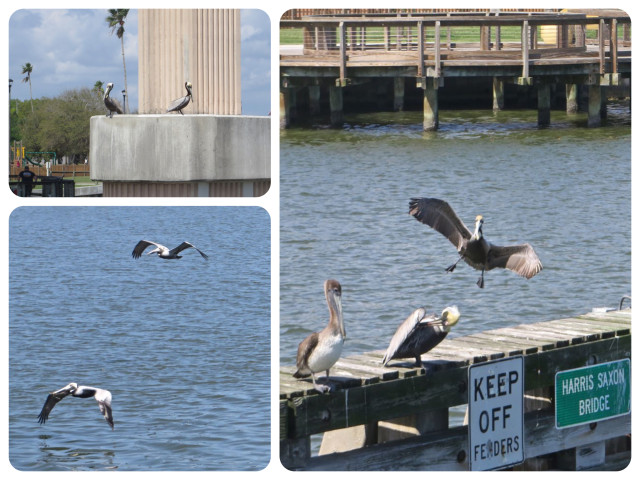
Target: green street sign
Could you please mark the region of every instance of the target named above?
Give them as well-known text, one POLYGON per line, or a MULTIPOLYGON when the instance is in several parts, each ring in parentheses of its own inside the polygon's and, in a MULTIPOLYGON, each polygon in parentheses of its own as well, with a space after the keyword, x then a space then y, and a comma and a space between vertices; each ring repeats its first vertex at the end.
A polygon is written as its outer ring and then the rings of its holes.
POLYGON ((630 359, 626 359, 564 371, 557 373, 555 378, 556 414, 556 428, 563 428, 583 424, 630 413, 630 359))

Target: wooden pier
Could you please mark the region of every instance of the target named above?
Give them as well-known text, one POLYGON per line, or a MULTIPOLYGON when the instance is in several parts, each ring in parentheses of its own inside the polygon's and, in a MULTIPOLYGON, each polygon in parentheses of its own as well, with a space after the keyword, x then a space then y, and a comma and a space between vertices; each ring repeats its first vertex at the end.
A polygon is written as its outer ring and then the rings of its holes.
POLYGON ((423 368, 408 367, 413 362, 393 361, 386 367, 382 367, 383 350, 343 358, 331 369, 332 393, 319 394, 309 381, 292 378, 294 367, 282 367, 280 377, 280 458, 285 468, 305 470, 469 470, 469 454, 468 425, 453 425, 449 420, 451 408, 464 408, 469 398, 469 368, 496 360, 522 357, 524 377, 524 461, 513 469, 622 469, 628 464, 630 457, 630 413, 596 422, 557 429, 555 422, 555 373, 592 365, 631 358, 631 308, 620 310, 595 309, 592 313, 569 318, 503 328, 445 340, 422 358, 423 368), (310 436, 324 433, 319 455, 312 455, 310 436))
POLYGON ((622 85, 631 75, 630 18, 622 11, 594 10, 591 14, 581 13, 546 14, 542 13, 428 14, 341 16, 311 16, 298 20, 280 21, 281 29, 301 29, 304 41, 300 48, 281 46, 280 65, 280 104, 281 126, 287 127, 304 113, 298 112, 298 104, 305 103, 310 116, 319 111, 322 93, 328 94, 331 125, 338 126, 343 123, 343 92, 346 87, 369 89, 382 79, 393 81, 388 96, 392 96, 394 110, 402 110, 407 81, 415 82, 415 86, 423 91, 424 131, 438 129, 438 90, 454 79, 492 79, 493 109, 504 109, 504 85, 513 84, 536 90, 539 126, 550 124, 550 88, 559 85, 566 91, 567 112, 574 113, 578 87, 588 88, 588 126, 599 126, 605 113, 606 95, 603 89, 622 85))

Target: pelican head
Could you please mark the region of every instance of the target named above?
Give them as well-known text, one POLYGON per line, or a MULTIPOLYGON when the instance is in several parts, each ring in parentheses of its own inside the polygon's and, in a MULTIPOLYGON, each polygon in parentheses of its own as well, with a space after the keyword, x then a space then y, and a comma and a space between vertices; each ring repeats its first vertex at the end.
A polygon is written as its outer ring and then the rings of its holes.
POLYGON ((114 85, 113 83, 109 83, 106 85, 105 96, 106 97, 107 97, 109 93, 112 89, 114 85))
POLYGON ((186 83, 185 81, 185 87, 189 95, 189 96, 193 97, 192 92, 192 83, 187 81, 186 83))
POLYGON ((482 215, 477 215, 475 221, 475 230, 471 239, 478 240, 482 237, 482 233, 483 217, 482 215))
POLYGON ((459 321, 460 313, 457 306, 451 306, 445 308, 442 312, 441 317, 445 326, 449 329, 454 326, 459 321))
POLYGON ((69 384, 62 388, 52 393, 66 392, 64 391, 74 392, 78 387, 77 383, 69 383, 69 384))

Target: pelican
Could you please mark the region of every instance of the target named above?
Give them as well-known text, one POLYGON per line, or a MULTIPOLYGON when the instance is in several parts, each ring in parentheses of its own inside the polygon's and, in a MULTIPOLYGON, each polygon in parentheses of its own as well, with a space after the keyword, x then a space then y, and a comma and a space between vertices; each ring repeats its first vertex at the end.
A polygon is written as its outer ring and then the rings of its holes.
POLYGON ((415 358, 415 367, 422 366, 421 355, 429 351, 439 344, 447 335, 453 326, 458 322, 460 315, 457 306, 451 306, 444 309, 439 317, 435 314, 427 315, 426 308, 418 308, 400 325, 393 336, 383 359, 383 365, 386 366, 389 361, 396 358, 415 358))
POLYGON ((314 373, 326 371, 326 378, 328 382, 330 368, 336 363, 341 354, 346 333, 344 327, 341 300, 341 284, 335 280, 326 280, 324 284, 324 291, 330 314, 329 323, 322 331, 312 333, 299 344, 297 355, 297 371, 292 375, 296 378, 304 378, 311 375, 314 388, 321 393, 329 392, 331 388, 327 385, 317 386, 314 373))
POLYGON ((452 272, 460 260, 464 259, 467 264, 482 272, 477 284, 480 288, 484 288, 484 272, 496 268, 507 268, 528 279, 537 274, 542 268, 542 264, 534 250, 529 243, 502 247, 494 245, 489 242, 483 237, 482 227, 484 219, 480 214, 476 218, 475 228, 473 235, 445 201, 433 198, 412 198, 409 204, 410 209, 409 213, 418 220, 428 225, 445 236, 458 249, 459 257, 455 263, 446 268, 447 272, 452 272))
POLYGON ((171 102, 166 112, 177 111, 183 115, 182 111, 189 103, 192 98, 192 86, 191 82, 185 82, 185 87, 187 91, 187 95, 171 102))
POLYGON ((140 258, 144 250, 150 245, 154 245, 157 247, 146 254, 149 255, 156 253, 161 259, 179 259, 183 257, 177 254, 188 248, 194 248, 203 258, 208 259, 208 255, 203 252, 188 242, 184 241, 178 246, 170 250, 166 247, 158 243, 144 240, 140 240, 134 248, 132 252, 132 257, 135 259, 140 258))
POLYGON ((100 410, 108 424, 114 429, 114 425, 111 406, 112 397, 110 392, 106 390, 98 388, 86 386, 80 386, 76 383, 70 383, 62 388, 49 394, 41 411, 38 417, 38 422, 43 425, 48 418, 50 412, 58 402, 70 394, 74 397, 83 398, 95 398, 98 403, 100 410))
POLYGON ((106 90, 104 96, 104 103, 109 112, 106 116, 113 117, 113 112, 117 112, 119 114, 123 114, 122 108, 117 99, 109 97, 109 94, 112 89, 114 85, 113 83, 107 83, 106 90))

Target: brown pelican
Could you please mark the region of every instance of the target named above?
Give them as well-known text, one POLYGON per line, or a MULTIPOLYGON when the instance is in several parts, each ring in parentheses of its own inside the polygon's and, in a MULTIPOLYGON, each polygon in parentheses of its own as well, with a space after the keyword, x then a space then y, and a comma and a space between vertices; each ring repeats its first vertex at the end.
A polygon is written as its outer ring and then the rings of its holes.
POLYGON ((482 232, 483 218, 480 214, 476 218, 475 229, 473 235, 446 202, 435 198, 412 198, 409 204, 410 209, 409 213, 418 220, 430 226, 445 236, 458 250, 460 256, 455 263, 447 267, 446 271, 452 272, 461 259, 474 268, 483 272, 477 283, 480 288, 484 288, 484 272, 498 267, 511 270, 528 279, 540 272, 542 265, 535 251, 528 243, 503 247, 494 245, 485 240, 482 232))
POLYGON ((109 97, 109 94, 112 89, 114 85, 113 83, 107 83, 106 90, 104 96, 104 103, 109 112, 107 115, 111 118, 113 116, 113 112, 117 112, 119 114, 123 114, 122 108, 117 99, 109 97))
POLYGON ((418 308, 400 325, 393 336, 383 359, 383 365, 387 365, 390 360, 397 358, 415 358, 415 367, 422 366, 421 355, 429 351, 439 344, 447 335, 451 329, 458 321, 460 314, 456 306, 452 306, 444 309, 439 317, 435 314, 427 315, 426 308, 418 308))
POLYGON ((166 112, 177 111, 183 115, 182 110, 184 108, 187 106, 192 98, 192 86, 191 82, 185 82, 185 87, 187 91, 187 95, 171 102, 166 112))
POLYGON ((144 240, 140 240, 134 248, 131 256, 135 259, 140 258, 144 250, 150 245, 154 245, 157 247, 146 254, 149 255, 156 253, 160 258, 167 259, 179 259, 183 257, 177 254, 188 248, 194 248, 203 258, 208 259, 208 255, 197 248, 190 243, 185 241, 178 246, 170 250, 166 247, 160 244, 153 242, 144 240))
POLYGON ((325 371, 327 382, 329 378, 329 371, 339 358, 341 354, 346 333, 344 327, 341 300, 341 284, 335 280, 326 280, 324 284, 325 295, 330 314, 329 324, 321 331, 312 333, 299 344, 297 355, 297 371, 292 375, 296 378, 303 378, 311 375, 313 383, 315 389, 322 393, 329 392, 331 388, 327 385, 317 386, 315 379, 315 373, 325 371))
POLYGON ((98 388, 86 386, 78 386, 77 383, 71 383, 56 391, 52 392, 48 395, 44 405, 38 417, 38 422, 43 425, 48 418, 50 412, 58 402, 70 394, 74 397, 83 398, 95 398, 98 403, 101 412, 108 423, 113 430, 114 426, 111 405, 112 396, 110 392, 106 390, 98 388))

